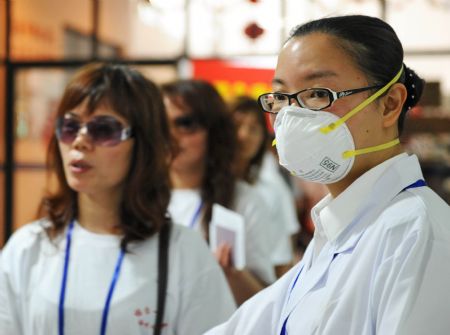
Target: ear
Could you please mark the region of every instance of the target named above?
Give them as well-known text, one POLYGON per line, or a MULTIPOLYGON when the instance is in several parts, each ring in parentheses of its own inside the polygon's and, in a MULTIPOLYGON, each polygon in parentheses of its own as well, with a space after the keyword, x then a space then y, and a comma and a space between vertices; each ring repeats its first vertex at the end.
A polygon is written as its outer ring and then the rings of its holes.
POLYGON ((407 91, 405 86, 400 83, 396 83, 391 87, 383 98, 383 108, 384 106, 383 115, 383 127, 388 128, 396 124, 403 107, 405 101, 407 97, 407 91))

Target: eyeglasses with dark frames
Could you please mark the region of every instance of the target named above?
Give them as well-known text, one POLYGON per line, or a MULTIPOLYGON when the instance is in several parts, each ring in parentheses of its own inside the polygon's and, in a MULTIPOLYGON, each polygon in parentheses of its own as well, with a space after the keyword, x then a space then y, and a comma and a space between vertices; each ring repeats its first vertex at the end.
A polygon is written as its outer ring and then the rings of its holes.
POLYGON ((331 106, 338 99, 358 93, 374 89, 378 89, 382 87, 382 85, 376 85, 374 86, 369 86, 361 88, 346 90, 337 92, 327 88, 310 88, 302 90, 292 94, 278 92, 262 94, 258 97, 258 102, 263 110, 268 113, 276 114, 284 107, 290 104, 291 100, 295 100, 300 107, 307 108, 313 110, 319 111, 331 106))

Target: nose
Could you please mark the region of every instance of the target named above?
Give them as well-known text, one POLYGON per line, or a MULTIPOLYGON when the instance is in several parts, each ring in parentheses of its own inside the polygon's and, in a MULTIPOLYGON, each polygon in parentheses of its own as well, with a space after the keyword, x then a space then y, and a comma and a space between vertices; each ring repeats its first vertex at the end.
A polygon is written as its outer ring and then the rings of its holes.
POLYGON ((244 141, 248 139, 249 135, 249 130, 244 126, 240 126, 239 128, 238 126, 237 132, 238 138, 240 141, 244 141))
POLYGON ((300 107, 301 107, 298 102, 295 98, 290 98, 290 102, 288 103, 292 106, 293 105, 300 107))
POLYGON ((78 150, 89 150, 93 147, 93 143, 88 133, 86 125, 84 125, 84 126, 80 128, 72 144, 73 148, 77 149, 78 150))

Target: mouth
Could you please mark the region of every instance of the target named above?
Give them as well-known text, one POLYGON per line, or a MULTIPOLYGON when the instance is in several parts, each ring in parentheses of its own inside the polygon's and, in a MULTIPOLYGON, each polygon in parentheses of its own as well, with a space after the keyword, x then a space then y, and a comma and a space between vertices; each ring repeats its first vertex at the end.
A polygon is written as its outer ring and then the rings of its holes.
POLYGON ((83 160, 74 160, 70 162, 69 167, 71 171, 72 172, 77 174, 86 172, 92 168, 92 165, 83 160))

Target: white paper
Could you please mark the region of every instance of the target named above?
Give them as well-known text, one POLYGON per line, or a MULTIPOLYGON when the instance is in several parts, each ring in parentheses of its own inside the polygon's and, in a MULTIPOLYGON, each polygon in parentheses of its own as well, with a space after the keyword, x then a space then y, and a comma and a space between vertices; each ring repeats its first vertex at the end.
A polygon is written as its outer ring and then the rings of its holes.
POLYGON ((210 248, 214 251, 222 244, 228 244, 231 248, 231 252, 232 264, 236 269, 241 270, 245 267, 245 234, 244 219, 241 215, 222 206, 214 203, 212 210, 212 217, 210 225, 210 248))

